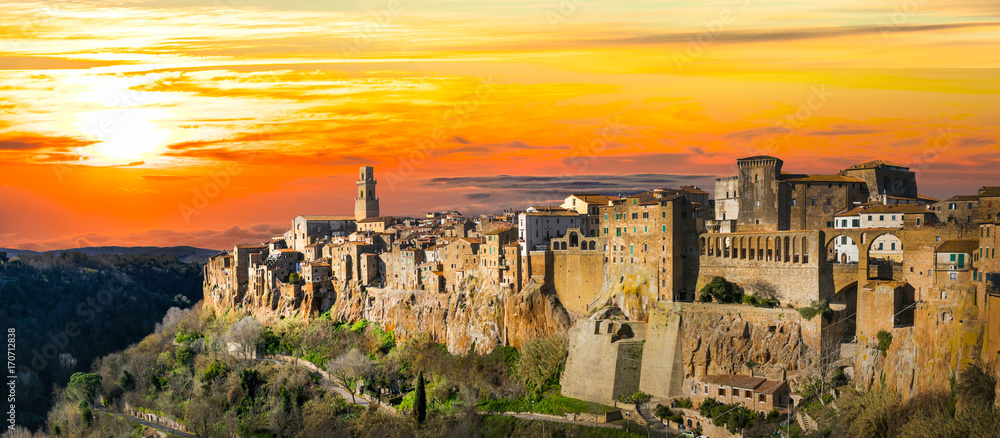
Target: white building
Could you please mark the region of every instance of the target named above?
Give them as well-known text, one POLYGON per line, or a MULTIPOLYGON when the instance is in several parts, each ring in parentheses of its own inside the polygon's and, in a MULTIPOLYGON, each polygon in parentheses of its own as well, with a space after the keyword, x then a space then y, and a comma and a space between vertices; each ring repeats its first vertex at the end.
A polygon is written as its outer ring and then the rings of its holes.
POLYGON ((569 228, 585 229, 587 216, 573 211, 558 207, 529 207, 526 212, 520 213, 518 217, 518 236, 522 254, 526 254, 530 251, 548 249, 548 243, 550 239, 564 236, 569 228))

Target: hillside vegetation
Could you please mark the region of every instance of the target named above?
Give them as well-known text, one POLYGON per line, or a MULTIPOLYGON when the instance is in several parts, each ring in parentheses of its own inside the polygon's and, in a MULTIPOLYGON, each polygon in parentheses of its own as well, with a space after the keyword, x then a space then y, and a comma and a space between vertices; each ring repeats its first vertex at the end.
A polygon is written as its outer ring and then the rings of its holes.
POLYGON ((202 278, 200 266, 165 256, 151 257, 124 255, 92 256, 78 252, 50 253, 12 258, 0 251, 0 295, 5 303, 0 308, 0 327, 16 329, 17 399, 18 424, 31 428, 40 427, 52 405, 52 387, 65 385, 74 371, 87 370, 95 358, 127 347, 148 335, 170 307, 188 307, 200 298, 202 278))

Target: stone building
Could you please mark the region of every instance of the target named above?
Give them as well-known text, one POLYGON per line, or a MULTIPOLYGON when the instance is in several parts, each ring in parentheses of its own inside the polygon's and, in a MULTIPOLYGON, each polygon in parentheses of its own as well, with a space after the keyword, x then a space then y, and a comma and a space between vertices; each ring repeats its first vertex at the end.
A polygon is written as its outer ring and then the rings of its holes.
POLYGON ((597 236, 600 231, 599 220, 599 208, 606 205, 615 198, 610 196, 602 195, 594 193, 576 193, 568 196, 560 207, 569 210, 575 211, 582 215, 586 215, 586 221, 584 227, 581 228, 586 236, 597 236))
POLYGON ((605 237, 604 250, 606 268, 609 277, 615 277, 617 271, 639 269, 648 276, 651 293, 660 300, 667 301, 690 299, 687 295, 693 296, 693 284, 685 284, 684 265, 697 263, 696 258, 697 221, 695 217, 695 204, 683 193, 667 189, 658 189, 612 201, 609 205, 600 208, 600 218, 601 236, 605 237))
POLYGON ((931 198, 918 196, 914 173, 906 167, 880 160, 852 166, 834 175, 784 173, 782 160, 769 156, 755 156, 737 160, 739 174, 733 177, 717 179, 715 218, 709 226, 712 232, 805 230, 835 228, 834 216, 868 202, 883 204, 929 203, 931 198))
POLYGON ((710 375, 698 380, 691 380, 688 391, 699 403, 708 398, 712 398, 719 402, 726 404, 738 404, 756 412, 765 415, 773 409, 784 411, 791 407, 792 403, 790 388, 784 379, 770 379, 763 377, 740 375, 710 375))
POLYGON ((368 166, 364 166, 359 169, 359 179, 357 182, 357 191, 358 195, 355 201, 355 211, 354 220, 359 221, 366 219, 379 217, 379 199, 376 193, 376 187, 377 181, 374 177, 374 171, 372 167, 368 166))
POLYGON ((291 248, 300 252, 304 252, 307 245, 323 240, 328 240, 338 237, 345 237, 355 231, 356 225, 353 217, 349 216, 323 215, 300 215, 292 220, 291 239, 291 248))
POLYGON ((530 207, 527 211, 520 213, 518 217, 518 240, 522 247, 521 254, 527 254, 531 251, 539 250, 546 251, 550 239, 564 236, 568 228, 586 229, 586 215, 582 215, 575 211, 557 207, 530 207))

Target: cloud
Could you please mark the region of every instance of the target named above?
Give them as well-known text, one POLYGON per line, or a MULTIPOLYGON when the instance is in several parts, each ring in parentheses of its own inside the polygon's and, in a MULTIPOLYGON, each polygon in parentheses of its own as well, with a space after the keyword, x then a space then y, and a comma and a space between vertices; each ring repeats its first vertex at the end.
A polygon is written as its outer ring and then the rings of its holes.
POLYGON ((830 129, 813 131, 805 133, 805 135, 820 136, 844 136, 861 135, 877 133, 881 133, 882 131, 875 129, 856 127, 850 127, 842 125, 838 125, 830 129))
MULTIPOLYGON (((727 30, 714 34, 712 41, 716 43, 742 43, 781 42, 855 36, 876 35, 882 35, 885 30, 882 26, 874 25, 854 26, 797 28, 781 30, 768 29, 764 30, 727 30)), ((592 43, 631 44, 686 44, 692 36, 692 32, 671 32, 605 39, 595 39, 586 41, 592 43)), ((946 30, 982 27, 993 27, 1000 26, 1000 22, 994 21, 983 21, 979 22, 965 22, 917 25, 902 25, 891 28, 893 33, 903 33, 934 32, 946 30)))
POLYGON ((490 193, 469 193, 471 194, 466 194, 465 197, 471 200, 479 200, 488 198, 492 196, 492 194, 490 193))
POLYGON ((72 148, 83 147, 93 143, 70 137, 54 137, 34 135, 20 135, 13 137, 4 139, 0 139, 0 150, 34 150, 45 149, 53 151, 67 151, 72 148))

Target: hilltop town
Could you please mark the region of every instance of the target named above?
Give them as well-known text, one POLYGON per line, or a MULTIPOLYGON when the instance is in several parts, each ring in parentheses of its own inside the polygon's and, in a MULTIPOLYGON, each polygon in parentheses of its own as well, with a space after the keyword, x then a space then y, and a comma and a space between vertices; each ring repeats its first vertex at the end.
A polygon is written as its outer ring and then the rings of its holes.
MULTIPOLYGON (((537 337, 569 333, 569 357, 561 380, 563 395, 608 404, 639 391, 657 398, 685 397, 739 403, 762 413, 792 409, 802 386, 841 375, 861 390, 883 384, 905 397, 949 387, 948 378, 972 360, 995 361, 1000 350, 1000 266, 994 250, 1000 245, 1000 186, 938 200, 920 194, 914 170, 882 160, 856 164, 831 175, 789 172, 779 157, 755 156, 737 160, 738 174, 715 180, 714 196, 695 186, 661 187, 623 196, 569 192, 562 203, 467 217, 456 211, 434 212, 415 218, 381 216, 373 167, 359 168, 354 215, 303 215, 293 218, 289 231, 266 242, 242 244, 211 258, 204 268, 204 299, 218 314, 239 307, 261 316, 311 318, 325 313, 344 321, 367 320, 380 323, 403 338, 425 331, 453 352, 487 352, 504 345, 518 346, 537 337)), ((703 420, 693 416, 685 420, 691 427, 703 420)))

